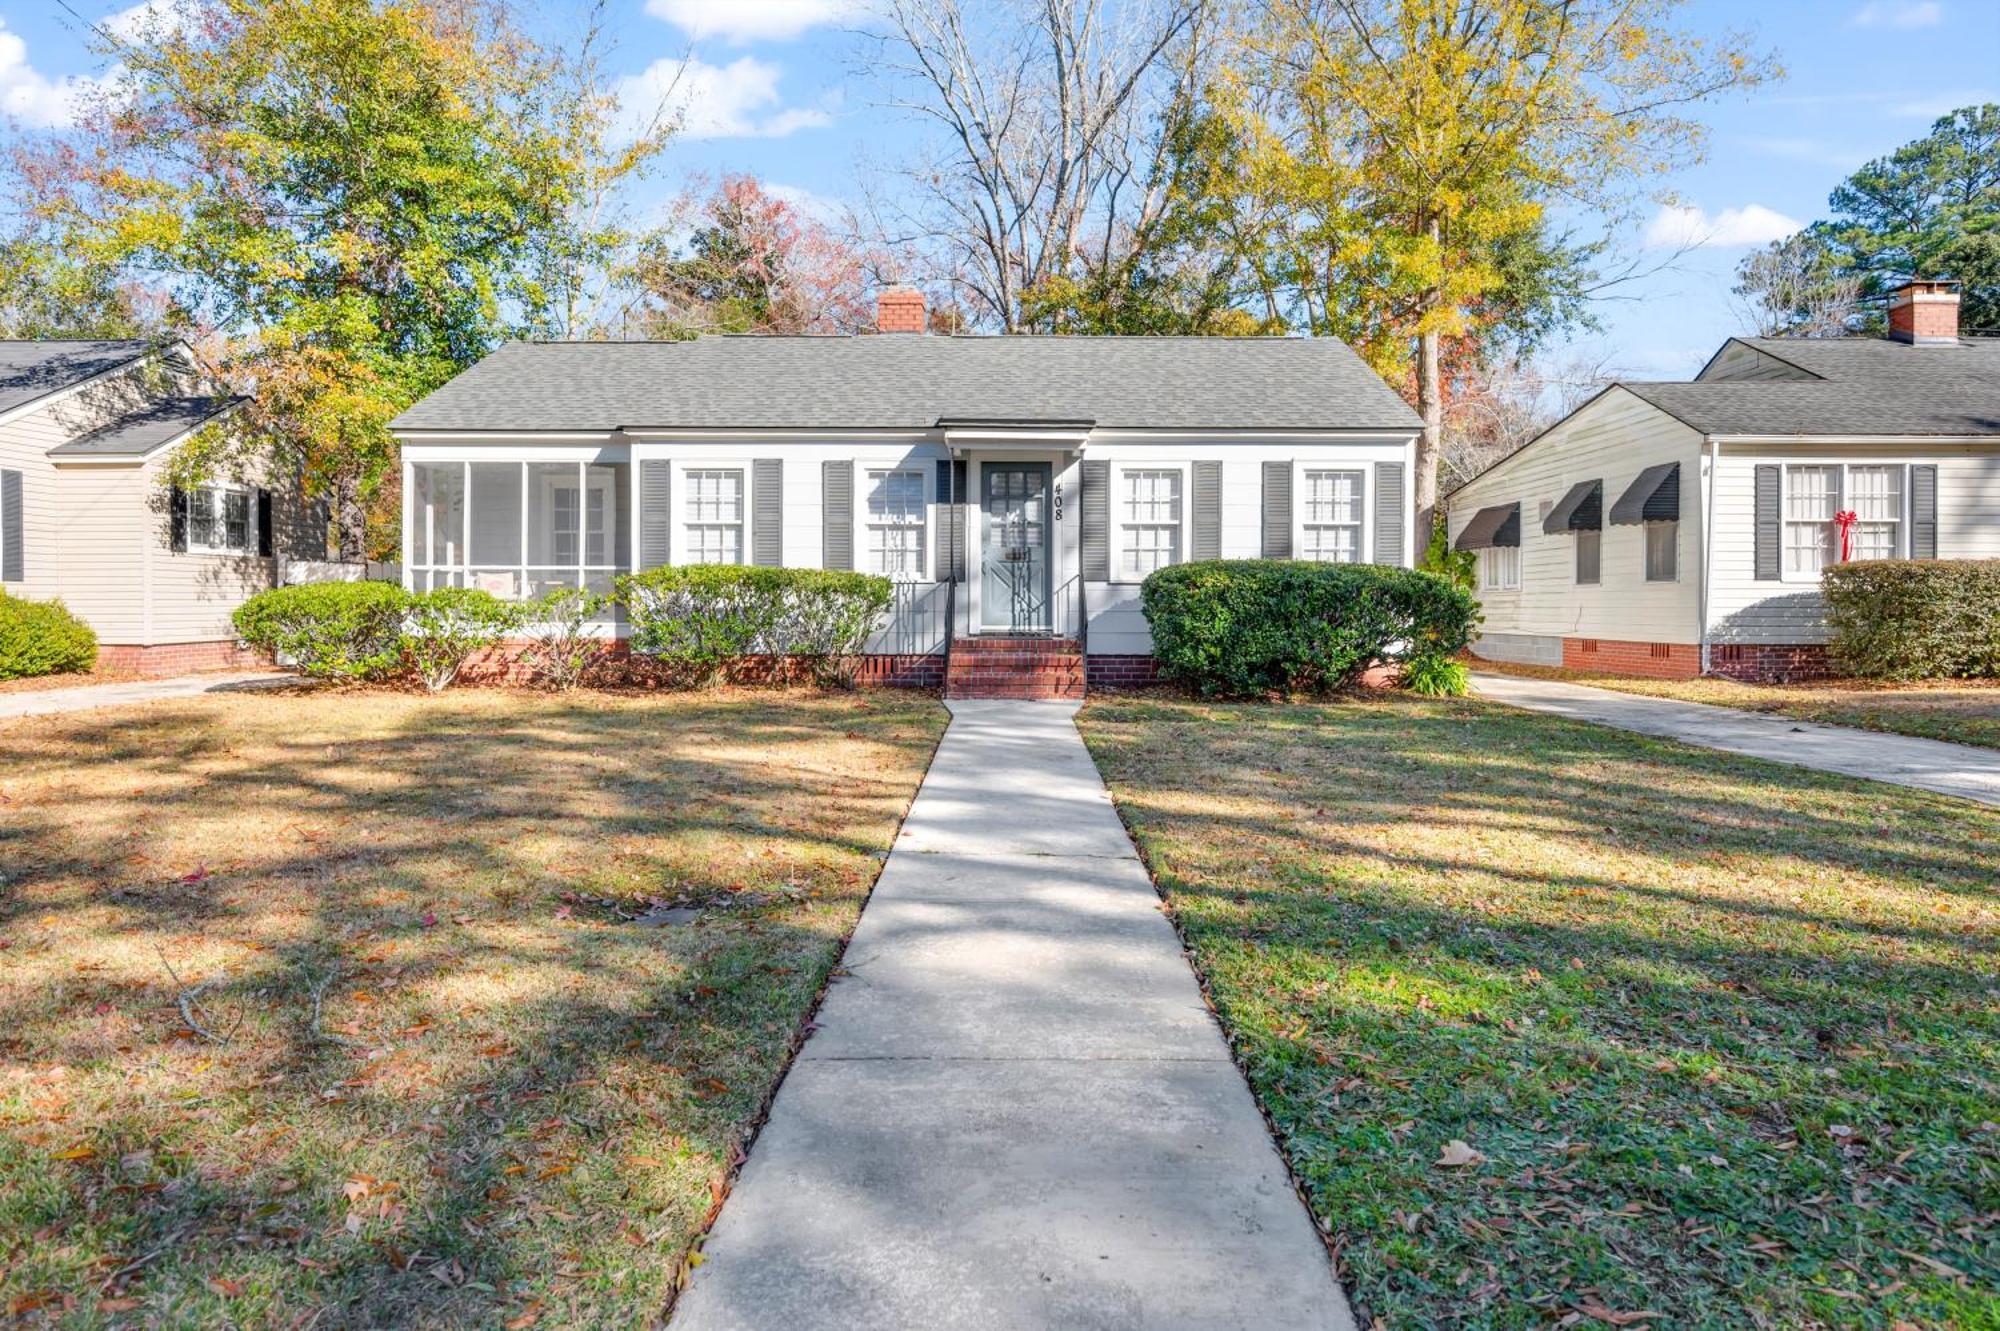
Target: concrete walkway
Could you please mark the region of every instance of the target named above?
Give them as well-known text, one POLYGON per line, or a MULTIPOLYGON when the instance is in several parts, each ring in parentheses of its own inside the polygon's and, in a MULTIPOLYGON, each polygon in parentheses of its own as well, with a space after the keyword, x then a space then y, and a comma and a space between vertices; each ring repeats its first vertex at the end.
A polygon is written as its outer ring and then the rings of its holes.
POLYGON ((1281 1161, 1072 721, 1073 707, 1053 702, 953 703, 954 717, 862 918, 812 1034, 786 1080, 672 1321, 678 1331, 726 1328, 1352 1328, 1327 1255, 1281 1161))
POLYGON ((293 681, 296 677, 279 672, 263 671, 259 672, 219 672, 54 689, 0 693, 0 719, 47 715, 254 687, 266 682, 293 681))
POLYGON ((2000 750, 1814 723, 1715 705, 1682 702, 1556 681, 1481 672, 1472 676, 1478 696, 1507 704, 1735 753, 1824 771, 1902 785, 2000 806, 2000 750))

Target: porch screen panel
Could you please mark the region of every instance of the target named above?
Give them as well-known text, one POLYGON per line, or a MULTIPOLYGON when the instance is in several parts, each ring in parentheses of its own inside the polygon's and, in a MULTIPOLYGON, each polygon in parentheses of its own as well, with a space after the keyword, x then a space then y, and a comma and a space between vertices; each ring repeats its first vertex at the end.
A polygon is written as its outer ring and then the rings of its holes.
POLYGON ((1405 539, 1406 520, 1404 509, 1404 464, 1400 462, 1380 462, 1375 465, 1375 497, 1374 532, 1375 562, 1398 567, 1407 566, 1405 539))
POLYGON ((1262 554, 1265 558, 1288 559, 1293 557, 1292 538, 1292 465, 1290 461, 1266 461, 1262 467, 1262 554))
POLYGON ((468 539, 469 584, 510 600, 523 595, 523 467, 519 462, 476 462, 469 464, 468 539))
POLYGON ((1909 557, 1913 559, 1937 559, 1937 466, 1932 464, 1910 466, 1910 509, 1911 523, 1909 557))
POLYGON ((752 465, 752 563, 759 566, 776 567, 783 564, 783 463, 781 459, 755 459, 752 465))
POLYGON ((671 504, 671 463, 663 459, 640 462, 640 567, 645 568, 664 566, 671 562, 671 535, 673 516, 671 504))
POLYGON ((601 596, 611 594, 617 574, 631 571, 626 526, 631 500, 631 468, 629 463, 587 465, 585 469, 586 495, 584 517, 582 582, 585 587, 601 596))
POLYGON ((1081 463, 1081 564, 1083 580, 1087 582, 1108 582, 1111 576, 1109 541, 1110 491, 1108 462, 1086 460, 1081 463))
POLYGON ((854 506, 853 497, 854 463, 850 460, 831 460, 823 462, 823 566, 830 570, 850 571, 854 568, 853 529, 854 506))
POLYGON ((1197 461, 1192 464, 1192 526, 1190 555, 1193 560, 1212 560, 1221 558, 1221 515, 1222 465, 1220 461, 1197 461))

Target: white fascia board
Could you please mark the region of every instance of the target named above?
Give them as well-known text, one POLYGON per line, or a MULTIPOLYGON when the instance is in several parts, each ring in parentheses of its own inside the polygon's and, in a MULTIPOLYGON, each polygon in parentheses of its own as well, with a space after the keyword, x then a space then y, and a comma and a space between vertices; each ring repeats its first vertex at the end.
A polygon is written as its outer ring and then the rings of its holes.
POLYGON ((562 444, 611 443, 618 437, 618 431, 576 432, 487 430, 476 431, 391 430, 393 434, 403 446, 434 444, 467 443, 494 445, 555 443, 562 444))
POLYGON ((621 430, 621 434, 633 440, 659 443, 724 441, 733 443, 744 442, 922 442, 938 439, 939 431, 902 428, 866 429, 791 429, 653 428, 628 427, 621 430))
POLYGON ((0 412, 0 426, 20 417, 57 404, 110 377, 127 372, 134 366, 157 357, 171 348, 185 345, 177 341, 166 346, 152 348, 84 379, 0 412))
POLYGON ((1130 429, 1110 430, 1099 428, 1091 432, 1090 443, 1107 445, 1144 444, 1234 444, 1319 445, 1340 444, 1399 448, 1411 446, 1421 431, 1348 430, 1344 429, 1271 431, 1267 430, 1150 430, 1130 429))
POLYGON ((1956 447, 2000 446, 2000 435, 1853 434, 1762 435, 1716 434, 1708 437, 1726 447, 1811 445, 1922 447, 1938 445, 1956 447))

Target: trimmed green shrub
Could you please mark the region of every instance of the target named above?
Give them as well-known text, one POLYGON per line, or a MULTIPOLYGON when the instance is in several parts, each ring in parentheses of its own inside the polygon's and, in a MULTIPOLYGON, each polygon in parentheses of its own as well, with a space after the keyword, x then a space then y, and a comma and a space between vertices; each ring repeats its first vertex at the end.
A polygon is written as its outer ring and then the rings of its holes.
POLYGON ((1373 664, 1453 656, 1467 647, 1479 613, 1472 595, 1443 576, 1377 565, 1264 560, 1221 560, 1172 565, 1149 576, 1142 587, 1142 601, 1162 677, 1209 695, 1238 696, 1272 692, 1328 691, 1349 685, 1373 664))
POLYGON ((412 598, 400 586, 382 582, 326 582, 276 588, 251 597, 232 616, 237 633, 248 644, 269 651, 308 677, 330 679, 376 678, 393 673, 401 665, 403 616, 412 598))
POLYGON ((584 588, 558 588, 523 608, 521 629, 527 644, 521 656, 536 679, 561 692, 576 688, 607 651, 608 641, 591 630, 611 601, 584 588))
POLYGON ((851 682, 853 661, 894 594, 889 579, 849 572, 717 565, 661 567, 618 578, 618 595, 629 612, 631 651, 654 659, 689 685, 712 685, 745 656, 762 655, 772 658, 772 677, 782 681, 801 667, 823 682, 851 682))
POLYGON ((0 591, 0 679, 13 679, 89 670, 96 662, 98 647, 95 633, 59 600, 41 601, 12 597, 0 591))
POLYGON ((1421 655, 1404 662, 1399 681, 1404 688, 1419 695, 1435 697, 1462 697, 1470 694, 1470 671, 1464 663, 1451 657, 1436 655, 1421 655))
POLYGON ((1832 565, 1823 571, 1821 584, 1831 633, 1828 658, 1837 670, 1860 677, 1899 680, 2000 676, 2000 560, 1924 560, 1916 561, 1856 561, 1832 565))
POLYGON ((455 681, 467 660, 476 652, 493 646, 521 621, 521 608, 480 589, 445 587, 409 598, 403 621, 402 648, 409 665, 431 693, 438 693, 455 681))

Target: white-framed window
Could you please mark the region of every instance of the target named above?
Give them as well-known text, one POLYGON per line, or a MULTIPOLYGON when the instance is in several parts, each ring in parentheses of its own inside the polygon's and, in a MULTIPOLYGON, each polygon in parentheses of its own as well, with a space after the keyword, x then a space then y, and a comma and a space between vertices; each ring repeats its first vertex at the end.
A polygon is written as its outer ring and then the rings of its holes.
POLYGON ((1678 581, 1679 521, 1656 521, 1644 523, 1645 557, 1645 577, 1648 582, 1678 581))
POLYGON ((1359 562, 1362 558, 1363 512, 1363 473, 1359 470, 1312 470, 1305 471, 1303 479, 1304 498, 1301 555, 1310 562, 1359 562))
POLYGON ((1788 579, 1815 580, 1826 566, 1841 561, 1841 542, 1835 514, 1850 510, 1857 517, 1850 534, 1851 558, 1873 560, 1903 558, 1906 550, 1907 467, 1903 464, 1851 464, 1819 463, 1783 465, 1783 575, 1788 579))
POLYGON ((685 558, 688 563, 744 564, 744 471, 738 468, 689 469, 684 475, 684 487, 687 493, 685 558))
POLYGON ((1598 585, 1601 580, 1601 529, 1583 529, 1575 532, 1575 580, 1578 585, 1598 585))
POLYGON ((1183 543, 1183 472, 1177 468, 1147 468, 1122 471, 1121 570, 1128 579, 1142 579, 1157 569, 1181 562, 1183 543))
POLYGON ((186 491, 186 549, 190 554, 251 555, 256 553, 258 544, 256 495, 249 487, 213 483, 186 491))
POLYGON ((881 468, 866 471, 865 517, 867 571, 902 581, 923 579, 926 575, 926 519, 928 500, 925 474, 922 470, 881 468))
POLYGON ((1479 559, 1482 590, 1515 590, 1521 586, 1521 571, 1520 548, 1516 546, 1490 546, 1480 550, 1479 559))

